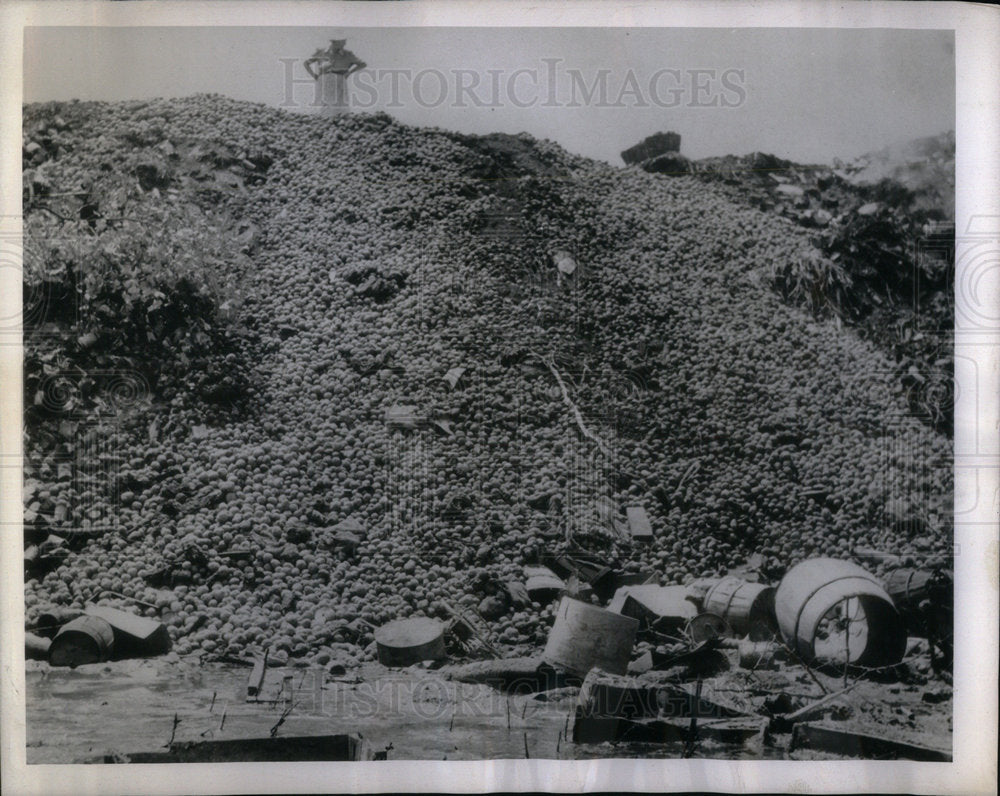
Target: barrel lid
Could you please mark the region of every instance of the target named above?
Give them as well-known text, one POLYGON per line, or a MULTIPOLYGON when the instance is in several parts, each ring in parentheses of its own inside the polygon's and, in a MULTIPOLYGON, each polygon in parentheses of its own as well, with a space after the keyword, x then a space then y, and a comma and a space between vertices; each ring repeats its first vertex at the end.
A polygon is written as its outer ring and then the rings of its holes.
POLYGON ((395 620, 384 625, 375 630, 374 635, 376 642, 385 646, 403 648, 419 646, 432 642, 441 637, 444 631, 444 626, 436 620, 425 617, 414 617, 414 618, 395 620))

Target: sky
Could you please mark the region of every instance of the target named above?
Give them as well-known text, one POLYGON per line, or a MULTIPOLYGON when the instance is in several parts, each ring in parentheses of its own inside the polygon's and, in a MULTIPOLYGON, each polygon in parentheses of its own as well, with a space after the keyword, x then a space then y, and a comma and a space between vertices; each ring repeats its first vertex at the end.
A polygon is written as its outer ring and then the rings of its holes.
POLYGON ((361 112, 384 110, 406 123, 476 133, 521 131, 556 141, 572 152, 618 164, 622 150, 655 132, 672 130, 682 134, 682 152, 692 158, 763 151, 800 162, 823 163, 850 158, 902 141, 955 128, 954 32, 929 30, 745 28, 346 28, 298 27, 34 27, 25 29, 24 101, 149 99, 207 92, 313 113, 314 87, 301 62, 332 38, 341 38, 368 67, 353 77, 352 100, 361 112))

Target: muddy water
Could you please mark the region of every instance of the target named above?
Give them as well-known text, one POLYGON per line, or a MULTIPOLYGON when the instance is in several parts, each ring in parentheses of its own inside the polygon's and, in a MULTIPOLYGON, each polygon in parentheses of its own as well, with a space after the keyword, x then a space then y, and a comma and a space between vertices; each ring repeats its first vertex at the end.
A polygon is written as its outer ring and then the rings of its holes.
POLYGON ((267 736, 279 720, 278 735, 361 733, 375 752, 390 746, 389 759, 452 759, 525 758, 525 744, 531 757, 565 757, 561 736, 575 701, 568 695, 563 701, 543 702, 520 696, 507 697, 485 686, 453 682, 428 671, 393 671, 374 665, 340 678, 322 678, 320 671, 307 669, 270 670, 259 701, 246 701, 247 668, 218 665, 203 666, 181 661, 146 660, 84 666, 74 670, 36 666, 27 672, 27 758, 29 763, 77 763, 107 754, 162 750, 172 737, 176 741, 267 736))
MULTIPOLYGON (((29 764, 91 762, 110 754, 163 750, 170 741, 267 737, 274 726, 284 736, 360 732, 375 753, 391 746, 387 759, 449 759, 454 760, 513 758, 681 757, 682 745, 575 745, 566 741, 576 703, 576 690, 566 688, 547 696, 504 695, 484 685, 454 682, 437 673, 418 669, 392 670, 373 664, 335 679, 311 669, 269 669, 259 700, 247 702, 246 691, 249 669, 231 665, 207 664, 171 658, 89 665, 72 670, 31 663, 27 675, 27 759, 29 764)), ((781 757, 781 751, 704 744, 695 753, 701 757, 781 757)))

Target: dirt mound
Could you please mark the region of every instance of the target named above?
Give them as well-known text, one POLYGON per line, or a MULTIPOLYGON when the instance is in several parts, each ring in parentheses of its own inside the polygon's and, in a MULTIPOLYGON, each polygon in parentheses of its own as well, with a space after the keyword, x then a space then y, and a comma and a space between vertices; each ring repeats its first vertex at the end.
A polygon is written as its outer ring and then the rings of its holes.
MULTIPOLYGON (((513 579, 543 550, 584 547, 628 569, 655 568, 667 583, 723 570, 760 551, 778 568, 814 554, 843 556, 860 543, 906 552, 917 526, 939 554, 948 549, 949 444, 910 415, 890 364, 875 348, 832 320, 820 322, 783 302, 767 283, 772 265, 809 256, 811 244, 797 225, 738 203, 694 177, 667 178, 590 162, 524 136, 474 138, 404 126, 383 115, 317 119, 219 98, 202 96, 144 103, 29 107, 25 118, 62 116, 66 126, 43 174, 54 195, 86 179, 98 184, 102 163, 191 140, 268 160, 267 172, 225 191, 226 212, 256 231, 245 262, 216 261, 220 277, 240 290, 239 318, 257 340, 240 353, 254 387, 247 402, 220 414, 180 395, 164 402, 154 389, 115 416, 106 470, 76 475, 89 459, 27 473, 35 487, 33 523, 52 535, 80 526, 91 512, 109 519, 57 567, 27 584, 28 620, 49 603, 80 603, 104 588, 145 600, 167 617, 179 648, 236 654, 275 645, 294 656, 372 657, 369 624, 420 613, 444 617, 443 601, 476 605, 490 582, 513 579), (637 547, 615 530, 627 504, 644 506, 654 525, 655 541, 637 547), (889 522, 884 506, 898 495, 911 499, 919 525, 889 522), (567 276, 551 260, 554 250, 569 252, 579 267, 567 276), (347 546, 335 526, 348 520, 360 543, 347 546), (443 377, 454 368, 464 368, 452 387, 443 377)), ((495 641, 527 650, 545 638, 552 611, 537 605, 494 622, 495 641)), ((141 189, 143 202, 175 201, 199 189, 197 182, 141 189)), ((94 234, 71 219, 60 232, 66 236, 94 234)))

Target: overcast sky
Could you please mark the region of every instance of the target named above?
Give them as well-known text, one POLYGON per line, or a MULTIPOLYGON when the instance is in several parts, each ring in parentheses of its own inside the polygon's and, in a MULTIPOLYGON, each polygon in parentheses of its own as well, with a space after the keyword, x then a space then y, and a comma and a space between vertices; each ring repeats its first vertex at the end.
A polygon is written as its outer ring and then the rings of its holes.
POLYGON ((682 151, 692 157, 765 151, 802 162, 828 162, 835 157, 848 158, 903 140, 953 129, 955 113, 954 35, 951 31, 832 29, 358 28, 242 27, 99 28, 48 28, 25 30, 24 101, 174 97, 209 91, 308 113, 315 94, 300 61, 333 38, 348 38, 348 48, 369 65, 355 77, 352 98, 372 110, 383 109, 405 122, 471 132, 525 132, 557 141, 571 151, 620 164, 619 151, 654 132, 671 129, 682 134, 682 151))

